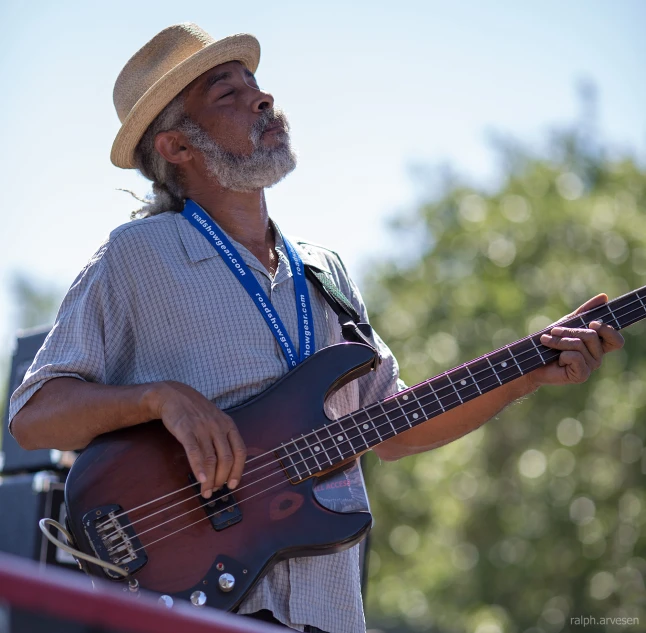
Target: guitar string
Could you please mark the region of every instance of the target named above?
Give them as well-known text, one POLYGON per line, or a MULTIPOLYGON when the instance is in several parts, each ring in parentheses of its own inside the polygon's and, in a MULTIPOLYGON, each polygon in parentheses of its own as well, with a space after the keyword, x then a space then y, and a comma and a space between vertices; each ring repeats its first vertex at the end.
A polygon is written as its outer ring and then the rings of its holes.
MULTIPOLYGON (((363 422, 356 422, 353 418, 358 413, 365 412, 368 418, 372 422, 381 422, 378 424, 373 426, 370 430, 375 430, 380 437, 382 437, 377 430, 387 424, 398 420, 407 415, 405 412, 402 416, 395 417, 389 420, 386 411, 379 413, 373 417, 365 411, 359 411, 330 422, 330 426, 342 420, 349 418, 354 422, 354 426, 348 428, 340 427, 345 435, 352 430, 358 430, 361 425, 366 424, 363 422), (387 417, 387 421, 382 424, 380 418, 387 417)), ((132 521, 121 528, 129 527, 148 519, 158 514, 169 511, 173 508, 194 498, 199 497, 201 493, 197 493, 195 494, 175 502, 172 505, 163 507, 156 511, 132 521)), ((119 518, 125 514, 134 512, 150 504, 168 497, 190 488, 194 487, 195 484, 190 484, 185 487, 162 496, 122 513, 115 515, 113 519, 119 518)), ((302 453, 303 449, 299 449, 296 442, 304 440, 312 435, 322 431, 322 428, 294 440, 287 444, 294 444, 296 450, 291 453, 287 453, 280 458, 283 460, 289 457, 302 453)), ((280 460, 275 460, 275 459, 261 465, 250 471, 245 472, 242 477, 248 476, 254 473, 273 465, 279 464, 280 460)), ((443 395, 436 397, 433 402, 439 402, 439 399, 454 394, 459 391, 465 391, 462 387, 459 390, 454 386, 458 383, 451 383, 455 388, 455 390, 443 395)), ((262 477, 261 479, 257 479, 245 485, 238 488, 231 492, 239 491, 263 481, 266 477, 262 477)), ((312 452, 312 456, 303 459, 299 462, 293 462, 289 467, 294 467, 305 462, 308 459, 314 459, 318 462, 315 457, 315 455, 322 455, 322 453, 316 453, 312 452)), ((433 393, 421 397, 421 399, 426 399, 431 396, 435 396, 445 389, 450 389, 450 387, 444 387, 433 393)), ((423 410, 423 406, 420 402, 420 398, 415 397, 415 399, 420 404, 415 406, 415 408, 422 408, 422 412, 426 415, 423 410)), ((338 446, 333 437, 328 438, 322 441, 332 440, 334 446, 338 451, 338 446)), ((529 349, 518 355, 517 359, 528 352, 535 352, 536 350, 529 349)), ((272 455, 283 446, 263 454, 264 455, 272 455)), ((110 538, 118 533, 118 530, 114 531, 103 538, 110 538)), ((231 493, 227 493, 211 501, 217 501, 225 497, 231 493)), ((521 362, 525 362, 532 359, 537 355, 535 354, 530 358, 522 360, 521 362)), ((325 456, 331 448, 322 450, 325 456)), ((396 394, 397 398, 400 394, 405 394, 405 390, 396 394)), ((350 439, 355 439, 360 436, 364 437, 360 430, 359 436, 350 439)), ((306 440, 307 448, 312 450, 307 441, 306 440)), ((321 440, 317 438, 317 443, 322 443, 321 440)), ((414 401, 409 404, 415 405, 415 401, 414 401)), ((556 352, 557 356, 561 352, 556 352)), ((429 402, 426 402, 426 406, 428 406, 429 402)), ((403 409, 403 405, 398 405, 403 409)), ((331 461, 329 457, 328 455, 328 461, 331 461)), ((267 476, 273 476, 273 473, 267 476)), ((109 524, 109 520, 105 522, 109 524)), ((343 440, 347 441, 351 440, 343 440)))
MULTIPOLYGON (((408 414, 404 413, 396 417, 390 418, 384 413, 382 413, 377 415, 374 419, 370 418, 373 423, 371 430, 375 430, 390 424, 392 427, 392 423, 402 419, 403 418, 408 418, 408 414), (382 422, 377 419, 382 418, 386 416, 386 421, 382 422), (375 424, 378 420, 380 424, 375 424)), ((136 535, 140 537, 147 533, 157 529, 168 523, 172 522, 200 509, 201 505, 174 516, 144 530, 136 535)), ((319 470, 314 472, 319 472, 323 469, 318 462, 315 457, 316 454, 312 452, 312 455, 306 457, 302 455, 302 449, 292 454, 300 453, 301 461, 295 462, 292 459, 292 463, 286 469, 294 468, 299 478, 301 475, 301 471, 295 467, 301 464, 306 464, 307 460, 314 460, 317 464, 319 470)), ((236 490, 241 490, 255 485, 267 479, 275 476, 279 474, 283 474, 285 469, 281 467, 265 476, 255 480, 236 490)), ((346 454, 341 449, 338 444, 335 447, 341 459, 342 460, 351 455, 356 454, 356 450, 352 443, 351 439, 347 439, 340 443, 348 443, 352 450, 346 454)), ((135 524, 150 518, 155 515, 169 510, 175 506, 170 506, 136 520, 122 528, 129 527, 135 524)), ((429 395, 425 396, 418 400, 418 405, 414 408, 419 408, 423 410, 423 406, 420 401, 434 394, 429 395)), ((267 463, 266 466, 270 466, 279 465, 279 460, 274 460, 267 463)), ((221 496, 213 501, 218 501, 223 499, 232 493, 228 493, 221 496)), ((216 511, 214 514, 218 512, 224 512, 232 505, 227 507, 216 511)), ((195 495, 184 500, 184 501, 188 501, 200 495, 195 495)), ((108 550, 109 552, 113 551, 115 547, 121 547, 117 544, 108 550)), ((252 497, 262 493, 263 491, 256 493, 252 497)), ((308 475, 313 476, 311 470, 308 475)), ((308 471, 310 470, 306 465, 305 467, 308 471)), ((545 364, 542 360, 540 364, 545 364)), ((358 429, 358 425, 353 428, 358 429)), ((271 486, 269 489, 277 486, 271 486)), ((330 461, 329 455, 327 460, 330 461)), ((432 402, 436 402, 435 398, 432 402)), ((356 436, 353 440, 360 436, 356 436)), ((243 499, 238 505, 244 501, 243 499)), ((364 443, 367 443, 364 438, 364 443)), ((381 437, 377 430, 378 435, 381 437)), ((537 368, 540 365, 536 365, 537 368)), ((408 427, 412 429, 412 426, 408 427)), ((360 434, 362 438, 364 436, 360 434)), ((283 483, 282 481, 278 483, 283 483)), ((326 454, 327 450, 325 450, 326 454)))
MULTIPOLYGON (((183 499, 170 506, 161 509, 156 512, 141 518, 129 524, 129 526, 152 517, 153 516, 162 512, 166 512, 180 504, 185 502, 196 496, 200 496, 198 492, 197 494, 191 497, 183 499)), ((303 458, 300 462, 293 462, 290 467, 294 467, 302 463, 306 463, 306 459, 314 459, 314 460, 321 471, 318 459, 315 458, 316 453, 312 452, 311 456, 303 458)), ((254 470, 248 472, 247 474, 251 474, 269 466, 279 463, 275 460, 266 463, 259 467, 254 470)), ((385 410, 373 418, 366 410, 366 414, 371 421, 373 422, 385 415, 387 416, 385 410)), ((556 357, 553 359, 551 358, 547 360, 544 359, 542 354, 536 349, 540 358, 541 358, 542 364, 546 364, 548 362, 555 359, 556 357)), ((287 453, 283 458, 299 453, 305 449, 299 449, 296 445, 297 450, 292 453, 287 453)), ((248 484, 244 487, 246 487, 253 485, 263 480, 267 477, 264 477, 259 480, 256 480, 248 484)), ((352 428, 357 429, 358 425, 355 423, 354 427, 348 429, 344 429, 341 425, 341 429, 345 432, 348 432, 352 430, 352 428)), ((556 354, 557 357, 560 352, 556 350, 552 350, 549 348, 544 348, 547 350, 556 354)), ((174 491, 158 499, 162 499, 176 493, 180 491, 174 491)), ((617 323, 618 326, 623 327, 627 327, 628 324, 621 325, 616 317, 614 319, 617 323)), ((626 313, 619 315, 623 318, 635 311, 633 310, 626 313)), ((528 351, 532 352, 535 350, 530 349, 525 351, 518 355, 518 359, 522 355, 524 355, 528 351)), ((307 436, 303 435, 300 439, 304 439, 310 435, 317 434, 315 433, 319 431, 314 431, 307 436)), ((637 302, 633 302, 620 307, 619 309, 625 308, 637 302)), ((452 383, 449 379, 449 381, 454 388, 455 392, 458 393, 458 389, 455 387, 455 383, 452 383)), ((214 501, 217 501, 225 497, 227 495, 223 495, 220 497, 215 499, 214 501)), ((154 500, 145 504, 142 504, 139 508, 143 507, 148 504, 154 502, 154 500)), ((351 418, 354 423, 354 417, 353 419, 354 414, 350 414, 349 416, 345 416, 351 418)), ((105 538, 109 538, 118 532, 116 531, 105 538)), ((393 418, 390 422, 394 421, 401 418, 402 416, 397 417, 399 418, 393 418)), ((358 436, 354 436, 356 437, 344 441, 349 441, 352 447, 351 439, 354 439, 358 436)), ((425 416, 427 416, 423 409, 423 407, 420 402, 420 405, 425 416)), ((329 449, 323 449, 326 456, 329 449)), ((439 396, 436 400, 438 403, 440 398, 446 396, 439 396)), ((271 450, 263 455, 267 455, 273 452, 271 450)), ((307 446, 311 452, 311 447, 306 442, 307 446)), ((180 490, 192 487, 192 485, 190 485, 180 490)), ((520 365, 517 363, 519 371, 521 370, 520 365)), ((363 438, 363 434, 360 431, 359 435, 363 438)), ((475 372, 477 373, 472 375, 474 376, 478 374, 483 372, 475 372)), ((335 447, 338 451, 338 446, 335 442, 335 447)), ((448 386, 442 389, 451 389, 448 386)), ((401 392, 396 395, 400 395, 406 392, 401 392)), ((255 457, 254 460, 262 456, 262 455, 255 457)), ((536 356, 536 354, 532 354, 532 358, 536 356)), ((337 422, 345 418, 341 418, 335 422, 337 422)), ((400 404, 399 406, 403 409, 403 405, 400 404)), ((584 315, 577 315, 577 317, 581 317, 584 315)), ((640 320, 641 317, 639 317, 635 320, 640 320)), ((418 402, 419 402, 419 398, 415 397, 418 402)), ((462 400, 458 394, 458 398, 462 401, 462 400)), ((381 424, 377 426, 382 426, 385 424, 381 424)), ((296 444, 294 443, 299 440, 298 439, 292 443, 296 444)), ((364 438, 364 443, 368 444, 367 443, 364 438)), ((328 461, 331 461, 329 457, 328 455, 328 461)), ((116 516, 122 516, 125 512, 120 515, 116 516)), ((573 322, 570 319, 569 323, 573 322)), ((296 471, 300 474, 297 468, 296 471)), ((525 360, 521 361, 525 363, 525 360)), ((526 372, 531 370, 525 370, 526 372)), ((373 427, 375 429, 379 427, 373 427)), ((317 441, 321 441, 318 439, 317 437, 317 441)), ((130 510, 131 513, 134 510, 130 510)), ((639 301, 641 302, 643 306, 643 302, 639 301)), ((405 416, 407 414, 404 414, 404 418, 405 416)), ((381 437, 377 431, 378 435, 381 437)), ((513 354, 510 355, 513 357, 513 354)), ((384 423, 388 424, 389 422, 384 423)), ((611 313, 612 315, 612 310, 611 313)), ((531 335, 534 336, 536 335, 531 335)), ((359 412, 354 412, 357 413, 359 412)), ((393 429, 394 431, 394 426, 393 429)), ((306 467, 307 469, 307 464, 306 467)))
MULTIPOLYGON (((450 386, 440 388, 440 390, 447 389, 456 385, 450 379, 450 373, 466 367, 469 365, 489 357, 499 352, 507 351, 516 344, 521 343, 548 332, 559 324, 557 321, 546 328, 519 340, 514 343, 477 358, 464 364, 440 374, 428 380, 397 393, 396 396, 404 395, 408 392, 437 380, 438 379, 444 377, 448 377, 450 384, 450 386)), ((608 311, 608 315, 612 316, 619 326, 619 322, 609 307, 610 303, 614 303, 622 298, 621 296, 613 301, 593 309, 560 323, 561 327, 568 323, 570 324, 578 319, 582 320, 582 325, 585 325, 584 316, 600 308, 604 308, 608 311)), ((194 484, 188 484, 188 485, 180 489, 171 492, 133 508, 128 512, 133 512, 146 506, 193 487, 194 484)), ((621 309, 628 307, 636 303, 640 303, 646 311, 646 306, 637 293, 644 288, 639 289, 634 291, 634 293, 638 298, 618 308, 621 309)), ((274 449, 248 459, 245 463, 248 464, 260 458, 274 453, 278 449, 274 449)), ((515 356, 511 351, 510 355, 512 359, 517 360, 528 351, 533 351, 531 348, 515 356)), ((474 378, 479 374, 489 371, 490 367, 486 367, 485 369, 479 371, 474 374, 470 373, 472 378, 474 378)), ((355 414, 361 413, 363 410, 359 410, 348 416, 344 416, 337 421, 344 419, 346 417, 351 417, 355 414)), ((314 431, 309 434, 298 439, 304 439, 316 433, 316 431, 314 431)), ((114 516, 114 518, 120 518, 125 512, 122 513, 114 516)), ((375 403, 363 408, 364 410, 369 407, 374 406, 379 403, 375 403)), ((249 471, 245 474, 252 474, 255 470, 252 471, 249 471)), ((498 378, 498 373, 494 370, 493 371, 498 378)), ((266 466, 262 466, 257 469, 258 470, 266 466)), ((289 453, 286 457, 291 455, 289 453)))
MULTIPOLYGON (((238 502, 235 502, 225 508, 215 511, 212 515, 208 515, 197 520, 183 527, 178 529, 132 551, 133 554, 150 547, 155 544, 163 540, 214 516, 219 513, 223 513, 236 505, 240 506, 247 501, 264 493, 284 483, 282 480, 278 483, 268 487, 238 502)), ((151 527, 140 535, 157 528, 171 521, 182 517, 198 508, 196 508, 156 526, 151 527)), ((530 371, 542 365, 541 362, 527 371, 530 371)), ((346 456, 355 455, 353 448, 346 456)), ((281 469, 271 475, 282 473, 281 469)))
MULTIPOLYGON (((272 489, 284 483, 282 481, 238 502, 235 502, 226 508, 218 510, 211 515, 208 515, 195 521, 188 525, 178 529, 173 532, 151 542, 146 545, 134 550, 134 553, 151 546, 158 542, 176 534, 204 520, 212 518, 216 514, 227 511, 227 510, 235 505, 240 505, 246 501, 272 489)), ((622 325, 621 328, 627 327, 633 323, 644 318, 640 316, 622 325)), ((541 362, 527 369, 527 372, 531 371, 546 363, 541 360, 541 362)), ((348 456, 355 454, 354 449, 351 444, 351 451, 345 456, 339 451, 342 455, 342 457, 348 456)), ((145 532, 147 532, 175 519, 169 519, 169 520, 160 525, 150 528, 145 532)), ((179 518, 193 511, 192 510, 174 518, 179 518)), ((271 475, 282 473, 282 469, 271 475)), ((627 316, 628 313, 622 316, 627 316)), ((406 416, 399 416, 399 418, 406 416)))
MULTIPOLYGON (((173 517, 162 523, 147 529, 140 534, 142 535, 159 527, 163 525, 188 514, 199 508, 200 507, 188 511, 178 516, 173 517)), ((350 446, 350 451, 346 454, 341 451, 337 445, 336 447, 338 452, 339 452, 342 459, 353 454, 356 454, 356 449, 352 444, 351 440, 346 440, 350 446)), ((317 464, 319 471, 323 469, 315 458, 313 452, 310 457, 306 457, 299 462, 294 463, 291 467, 306 462, 307 459, 313 459, 317 464)), ((536 368, 549 362, 544 359, 539 355, 534 355, 533 358, 540 357, 541 359, 540 363, 532 366, 526 370, 528 372, 536 368)), ((283 474, 283 469, 274 472, 259 480, 257 480, 248 485, 247 487, 258 483, 263 480, 273 476, 277 474, 283 474)), ((389 423, 400 419, 407 416, 407 413, 402 415, 398 417, 386 422, 377 426, 383 426, 389 423)), ((625 323, 622 327, 626 327, 632 323, 642 319, 641 315, 629 323, 625 323)), ((278 484, 271 486, 264 490, 269 490, 276 487, 284 482, 280 481, 278 484)), ((225 512, 229 508, 233 506, 227 506, 229 507, 217 511, 213 514, 220 512, 225 512)), ((265 491, 261 491, 257 493, 246 499, 252 498, 265 491)), ((192 523, 188 526, 184 527, 189 527, 202 520, 201 518, 200 520, 192 523)), ((554 352, 558 355, 559 354, 558 350, 549 350, 554 352)), ((301 474, 299 470, 295 468, 296 472, 300 476, 301 474)), ((161 539, 157 539, 157 540, 152 542, 147 546, 149 546, 161 539)), ((244 502, 246 498, 238 503, 238 505, 244 502)), ((631 313, 630 312, 622 315, 624 317, 631 313)), ((423 412, 423 406, 420 401, 420 406, 423 412)), ((176 531, 166 536, 170 536, 178 531, 176 531)), ((383 417, 384 414, 381 414, 377 417, 383 417)), ((214 515, 211 515, 204 518, 209 518, 214 515)), ((266 465, 272 465, 271 462, 266 465)), ((310 470, 310 476, 312 474, 310 470)), ((408 420, 409 424, 410 426, 410 422, 408 420)), ((376 426, 372 428, 377 428, 376 426)), ((276 462, 272 462, 275 464, 276 462)))
MULTIPOLYGON (((543 359, 544 354, 537 349, 530 348, 521 353, 516 356, 510 352, 510 356, 516 361, 517 369, 522 373, 519 375, 525 375, 521 372, 527 373, 538 366, 531 367, 532 369, 523 370, 518 362, 521 357, 531 351, 531 356, 528 358, 521 361, 521 362, 525 362, 528 360, 532 360, 538 356, 541 360, 541 364, 546 364, 551 361, 556 359, 560 353, 560 351, 545 347, 545 349, 549 352, 556 354, 555 358, 550 358, 547 360, 543 359)), ((457 383, 453 383, 449 378, 450 385, 443 387, 436 391, 431 394, 435 397, 435 402, 439 403, 441 407, 440 399, 449 395, 453 395, 454 393, 458 395, 458 399, 463 403, 462 399, 459 394, 460 391, 464 392, 466 389, 457 389, 457 383), (449 389, 449 393, 439 397, 439 393, 445 389, 449 389), (454 389, 451 391, 451 387, 454 389)), ((374 423, 376 421, 385 416, 387 418, 388 416, 386 411, 378 414, 373 418, 365 409, 375 406, 380 403, 376 403, 361 410, 355 412, 331 422, 330 425, 340 422, 342 420, 350 418, 354 422, 354 415, 364 412, 368 417, 370 421, 374 423)), ((181 500, 171 505, 161 509, 155 512, 140 518, 126 525, 125 527, 131 526, 142 521, 150 518, 162 512, 166 512, 176 506, 186 502, 195 497, 200 496, 200 493, 187 498, 181 500)), ((323 429, 318 429, 308 434, 296 439, 291 441, 290 443, 294 444, 297 450, 292 453, 287 453, 279 459, 284 459, 287 457, 300 453, 305 449, 298 449, 296 442, 303 440, 321 431, 323 429)), ((193 487, 193 484, 189 484, 189 485, 181 489, 172 492, 153 500, 140 505, 128 511, 129 512, 133 512, 137 510, 150 504, 187 489, 193 487)), ((303 459, 299 462, 293 463, 287 467, 295 467, 295 466, 306 462, 307 459, 314 459, 318 466, 318 461, 316 458, 317 453, 314 453, 308 443, 306 442, 307 446, 305 447, 312 451, 312 455, 303 459)), ((249 475, 253 473, 273 465, 275 464, 279 464, 280 460, 273 460, 255 468, 255 469, 244 474, 249 475)), ((380 427, 384 426, 384 424, 388 424, 407 416, 405 412, 403 415, 386 421, 386 422, 377 426, 373 426, 371 430, 375 430, 380 427)), ((245 486, 239 488, 236 490, 241 490, 245 488, 256 484, 270 476, 273 476, 274 472, 273 474, 267 476, 249 483, 245 486)), ((273 451, 269 451, 265 453, 255 457, 248 461, 248 462, 273 453, 283 447, 279 447, 273 451)), ((340 425, 340 429, 341 428, 344 434, 352 430, 359 428, 359 424, 355 423, 356 424, 352 427, 347 429, 340 425)), ((631 302, 617 309, 622 309, 628 307, 633 304, 638 302, 643 304, 644 303, 640 300, 631 302)), ((474 378, 479 374, 494 368, 487 368, 478 372, 477 372, 470 377, 474 378)), ((420 399, 415 396, 415 400, 418 402, 423 414, 426 416, 426 414, 423 409, 423 405, 421 405, 420 399)), ((620 329, 630 324, 621 325, 617 317, 613 317, 620 329)), ((622 318, 627 316, 639 308, 637 308, 625 313, 620 315, 622 318)), ((401 392, 399 392, 394 396, 397 398, 402 395, 407 393, 405 392, 409 390, 405 390, 401 392)), ((543 333, 543 331, 538 332, 525 338, 532 338, 543 333)), ((445 374, 441 374, 426 382, 428 383, 450 372, 445 372, 445 374)), ((114 535, 118 533, 118 529, 113 532, 104 538, 109 538, 114 535)), ((414 387, 408 389, 411 390, 421 386, 426 383, 419 383, 421 384, 414 387)), ((226 494, 218 498, 212 501, 217 501, 227 496, 226 494)), ((127 513, 125 512, 122 513, 112 518, 118 518, 127 513)), ((359 436, 355 436, 354 438, 343 440, 351 443, 351 439, 354 439, 359 436)), ((573 319, 574 320, 585 315, 585 313, 582 315, 578 315, 573 319)), ((549 326, 545 331, 551 330, 553 326, 549 326)), ((398 403, 398 406, 403 409, 404 405, 398 403)), ((329 449, 324 449, 326 456, 329 449)), ((360 430, 359 435, 363 438, 363 432, 362 434, 360 430)), ((335 442, 335 447, 338 451, 338 446, 335 442)), ((477 385, 477 381, 474 380, 473 383, 477 385)), ((321 440, 317 438, 317 442, 321 442, 321 440)), ((494 373, 497 377, 497 371, 496 373, 494 369, 494 373)), ((422 396, 424 399, 428 397, 428 396, 422 396)), ((467 388, 473 385, 466 385, 467 388)), ((612 311, 610 311, 610 315, 612 316, 612 311)), ((641 320, 640 316, 637 320, 641 320)), ((332 461, 328 457, 328 461, 332 461)), ((377 430, 378 435, 381 437, 377 430)), ((454 372, 455 370, 449 370, 454 372)), ((411 404, 415 404, 412 401, 411 404)), ((319 456, 322 453, 318 453, 319 456)), ((428 406, 428 403, 425 404, 428 406)), ((569 322, 573 321, 571 320, 569 322)))

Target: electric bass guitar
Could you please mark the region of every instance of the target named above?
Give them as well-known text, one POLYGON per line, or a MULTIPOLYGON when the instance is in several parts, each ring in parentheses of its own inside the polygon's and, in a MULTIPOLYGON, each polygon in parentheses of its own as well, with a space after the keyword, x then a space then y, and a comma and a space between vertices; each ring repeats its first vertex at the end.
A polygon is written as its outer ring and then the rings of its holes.
MULTIPOLYGON (((159 594, 168 605, 178 597, 224 610, 234 610, 260 579, 280 560, 297 556, 316 556, 344 550, 359 542, 372 525, 369 512, 336 512, 319 505, 313 492, 316 479, 342 468, 379 443, 475 398, 558 358, 560 352, 541 345, 539 337, 553 326, 331 422, 324 413, 324 400, 330 393, 374 368, 375 351, 363 344, 347 343, 323 348, 251 401, 227 411, 235 422, 248 449, 245 470, 237 490, 220 489, 208 501, 200 495, 183 448, 158 420, 99 436, 81 453, 68 475, 65 492, 69 528, 79 551, 119 567, 121 574, 94 563, 82 563, 87 572, 118 581, 126 580, 159 594)), ((593 319, 621 329, 646 317, 646 286, 559 324, 568 327, 586 327, 593 319)))

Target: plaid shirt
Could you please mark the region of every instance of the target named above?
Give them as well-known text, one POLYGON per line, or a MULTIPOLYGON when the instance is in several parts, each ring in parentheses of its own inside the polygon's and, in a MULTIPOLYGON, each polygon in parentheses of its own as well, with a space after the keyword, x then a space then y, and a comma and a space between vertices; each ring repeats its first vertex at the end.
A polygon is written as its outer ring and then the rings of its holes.
MULTIPOLYGON (((282 350, 240 282, 234 277, 213 247, 181 214, 169 212, 150 218, 134 221, 116 228, 75 280, 62 303, 53 328, 10 402, 10 420, 48 379, 67 376, 102 384, 125 385, 174 380, 190 385, 223 409, 231 408, 262 392, 289 371, 282 350)), ((268 608, 283 624, 299 630, 310 624, 330 633, 364 633, 365 627, 360 590, 359 550, 357 546, 337 554, 286 560, 276 565, 246 598, 238 612, 245 614, 268 608)), ((396 360, 376 334, 373 339, 384 359, 378 370, 348 384, 329 399, 325 411, 334 419, 396 392, 400 387, 396 360)), ((232 241, 273 304, 297 348, 299 338, 293 279, 285 247, 277 232, 278 267, 273 280, 258 259, 239 243, 232 241)), ((367 321, 365 305, 336 253, 304 242, 294 243, 304 263, 328 272, 335 283, 367 321)), ((343 341, 336 315, 308 280, 318 349, 343 341)), ((361 476, 349 479, 364 493, 361 476)))

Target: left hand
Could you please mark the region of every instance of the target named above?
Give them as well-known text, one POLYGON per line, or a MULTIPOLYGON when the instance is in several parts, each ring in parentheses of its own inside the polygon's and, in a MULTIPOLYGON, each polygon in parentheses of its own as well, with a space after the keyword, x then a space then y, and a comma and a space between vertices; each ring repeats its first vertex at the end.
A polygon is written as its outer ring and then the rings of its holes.
MULTIPOLYGON (((556 324, 549 333, 541 336, 541 343, 547 347, 562 351, 557 361, 539 368, 527 375, 535 386, 550 384, 569 384, 586 382, 593 370, 600 368, 604 354, 623 348, 624 340, 621 334, 609 325, 593 321, 585 328, 567 328, 556 324)), ((604 304, 609 300, 606 294, 600 294, 587 301, 575 311, 560 320, 563 321, 604 304)))

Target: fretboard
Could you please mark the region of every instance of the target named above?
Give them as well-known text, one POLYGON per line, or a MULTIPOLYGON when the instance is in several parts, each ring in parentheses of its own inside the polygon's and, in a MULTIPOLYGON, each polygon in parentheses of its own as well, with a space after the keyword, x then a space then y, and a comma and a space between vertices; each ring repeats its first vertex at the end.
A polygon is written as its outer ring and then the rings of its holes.
MULTIPOLYGON (((540 344, 540 337, 556 326, 552 325, 547 328, 398 393, 386 399, 353 412, 282 446, 279 453, 293 482, 305 479, 360 454, 394 436, 486 393, 557 359, 561 352, 540 344)), ((600 321, 620 330, 646 317, 646 285, 594 309, 571 318, 557 325, 572 328, 587 328, 591 321, 600 321)))

